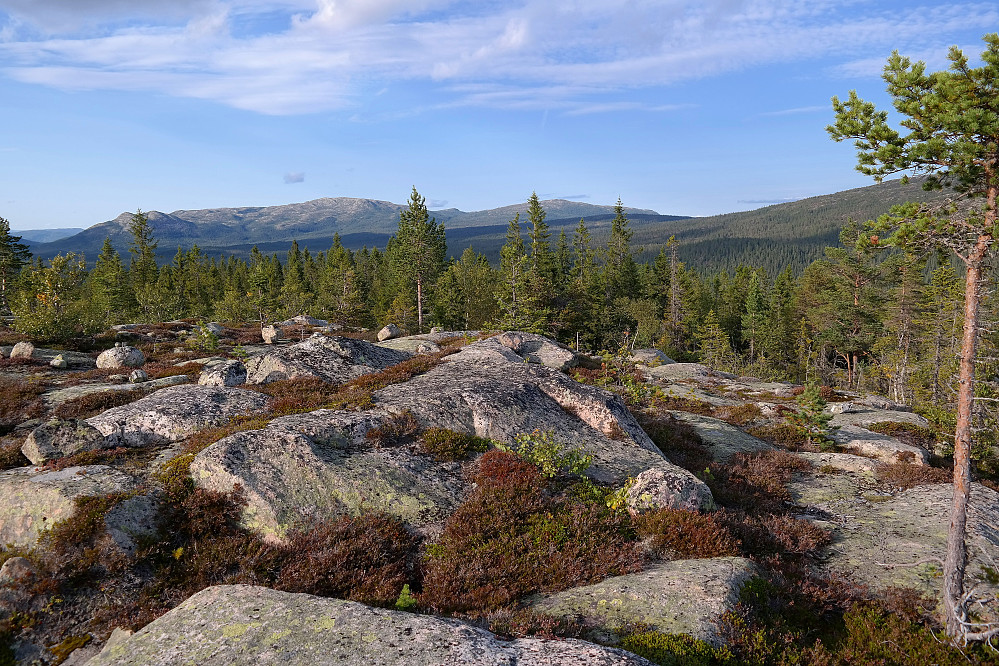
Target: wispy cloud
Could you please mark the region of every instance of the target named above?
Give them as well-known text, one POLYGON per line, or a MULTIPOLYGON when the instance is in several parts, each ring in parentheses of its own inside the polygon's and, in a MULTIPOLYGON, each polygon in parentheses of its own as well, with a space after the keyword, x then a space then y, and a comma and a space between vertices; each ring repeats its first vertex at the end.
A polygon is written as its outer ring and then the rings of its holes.
POLYGON ((806 114, 820 112, 825 112, 829 110, 829 105, 817 106, 810 106, 793 108, 766 112, 759 114, 760 117, 777 117, 793 115, 806 114))
POLYGON ((6 75, 22 81, 66 89, 145 90, 176 96, 199 98, 267 114, 295 114, 342 109, 364 114, 366 101, 405 81, 433 87, 443 105, 472 105, 511 109, 547 109, 575 115, 633 110, 659 112, 676 110, 674 105, 644 105, 634 101, 633 91, 780 62, 833 57, 841 74, 869 73, 892 48, 926 50, 949 31, 999 24, 999 10, 993 5, 973 2, 887 11, 857 0, 729 0, 608 3, 603 0, 576 0, 570 3, 523 0, 517 3, 483 3, 466 0, 137 0, 5 0, 0 13, 0 57, 6 75))
POLYGON ((427 207, 431 209, 442 209, 448 206, 448 200, 440 200, 432 199, 427 202, 427 207))
POLYGON ((305 178, 305 172, 288 172, 283 176, 284 183, 289 184, 300 183, 304 182, 305 178))

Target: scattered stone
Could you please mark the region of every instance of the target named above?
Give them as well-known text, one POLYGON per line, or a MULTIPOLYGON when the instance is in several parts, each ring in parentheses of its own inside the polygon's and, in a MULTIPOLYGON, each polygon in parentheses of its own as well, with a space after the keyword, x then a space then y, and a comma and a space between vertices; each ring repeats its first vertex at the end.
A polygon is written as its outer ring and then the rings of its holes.
POLYGON ((441 349, 439 346, 432 342, 427 341, 422 343, 417 347, 416 352, 418 354, 423 355, 435 353, 440 351, 441 349))
POLYGON ((131 372, 128 378, 129 382, 134 384, 141 383, 149 381, 149 377, 146 371, 141 369, 136 369, 131 372))
POLYGON ((31 583, 37 578, 38 572, 32 563, 26 558, 17 556, 6 560, 0 568, 0 587, 23 587, 31 583))
POLYGON ((435 335, 440 334, 444 332, 444 328, 437 326, 430 328, 430 333, 431 335, 435 335))
POLYGON ((9 356, 12 359, 28 359, 32 358, 35 350, 34 344, 28 341, 22 341, 15 344, 12 349, 9 356))
POLYGON ((97 368, 137 368, 143 366, 146 360, 142 351, 136 348, 116 342, 116 346, 101 353, 97 359, 97 368))
POLYGON ((706 416, 679 411, 670 411, 671 415, 692 427, 703 443, 711 452, 716 461, 726 462, 737 453, 753 453, 774 449, 770 444, 746 433, 737 427, 718 419, 706 416))
POLYGON ((843 401, 845 402, 829 403, 827 409, 832 414, 843 414, 854 413, 860 411, 849 401, 843 401))
POLYGON ((898 438, 870 431, 857 426, 847 425, 833 432, 829 435, 837 444, 849 452, 853 452, 888 463, 905 463, 919 465, 929 465, 929 453, 920 447, 903 443, 898 438))
POLYGON ((225 332, 225 328, 220 324, 216 322, 209 322, 202 327, 209 333, 216 336, 222 336, 225 332))
POLYGON ((105 435, 85 421, 74 419, 53 419, 33 429, 27 437, 21 448, 22 453, 35 465, 41 465, 48 461, 55 460, 85 451, 105 448, 105 435))
POLYGON ((497 336, 497 342, 510 349, 523 359, 531 363, 537 363, 557 370, 565 371, 579 364, 579 356, 571 350, 556 342, 538 334, 509 331, 497 336))
POLYGON ((57 369, 65 369, 68 367, 68 363, 63 355, 60 354, 51 360, 49 363, 50 366, 57 369))
POLYGON ((56 471, 35 470, 29 467, 0 471, 0 543, 29 547, 33 546, 41 532, 50 528, 56 522, 72 515, 76 509, 73 499, 79 496, 103 495, 132 490, 137 484, 131 475, 101 464, 82 467, 71 467, 56 471))
POLYGON ((193 385, 182 385, 162 389, 129 404, 113 408, 86 420, 108 437, 109 443, 118 446, 138 447, 180 441, 201 428, 222 425, 236 416, 253 414, 263 409, 268 399, 264 394, 241 389, 193 385))
POLYGON ((311 664, 317 666, 409 666, 420 663, 441 666, 555 666, 651 666, 649 661, 623 651, 573 639, 549 640, 530 638, 503 640, 489 632, 457 620, 368 607, 358 603, 242 585, 208 587, 126 639, 111 645, 91 661, 88 666, 163 666, 187 662, 204 666, 256 666, 260 664, 311 664))
POLYGON ((377 335, 378 342, 380 342, 397 338, 402 336, 402 330, 393 323, 389 323, 380 330, 377 335))
POLYGON ((710 491, 704 483, 692 475, 678 473, 676 466, 670 465, 654 466, 642 472, 636 477, 626 493, 626 504, 630 512, 635 515, 658 509, 708 510, 714 508, 714 502, 710 491))
POLYGON ((409 358, 411 354, 388 349, 365 341, 346 338, 320 336, 278 349, 262 355, 251 357, 245 361, 248 384, 259 384, 302 377, 315 377, 330 383, 342 383, 363 375, 379 371, 409 358))
POLYGON ((243 385, 247 380, 247 370, 243 362, 236 360, 222 360, 215 362, 210 362, 204 367, 197 383, 204 386, 221 386, 225 387, 243 385))
POLYGON ((261 328, 261 336, 265 344, 276 344, 279 340, 281 333, 280 327, 273 325, 268 325, 261 328))
POLYGON ((592 585, 566 590, 533 602, 531 606, 533 610, 560 617, 580 618, 587 624, 598 628, 595 638, 614 640, 614 629, 641 624, 665 634, 686 634, 717 646, 723 642, 718 630, 718 622, 725 613, 734 611, 743 585, 761 572, 751 560, 736 557, 715 558, 664 562, 642 572, 609 578, 592 585))

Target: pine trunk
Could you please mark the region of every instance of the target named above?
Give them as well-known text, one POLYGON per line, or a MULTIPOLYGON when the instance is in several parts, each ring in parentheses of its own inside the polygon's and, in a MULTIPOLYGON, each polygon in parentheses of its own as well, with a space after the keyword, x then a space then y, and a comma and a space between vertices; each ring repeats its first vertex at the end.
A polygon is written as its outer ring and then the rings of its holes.
POLYGON ((970 454, 972 433, 972 416, 974 396, 976 347, 978 334, 979 284, 982 272, 982 261, 988 245, 988 239, 980 239, 967 260, 965 291, 965 315, 959 371, 959 384, 954 451, 953 496, 944 572, 944 592, 945 624, 948 635, 957 639, 962 635, 967 613, 964 602, 964 580, 967 561, 966 533, 967 513, 971 484, 970 454))

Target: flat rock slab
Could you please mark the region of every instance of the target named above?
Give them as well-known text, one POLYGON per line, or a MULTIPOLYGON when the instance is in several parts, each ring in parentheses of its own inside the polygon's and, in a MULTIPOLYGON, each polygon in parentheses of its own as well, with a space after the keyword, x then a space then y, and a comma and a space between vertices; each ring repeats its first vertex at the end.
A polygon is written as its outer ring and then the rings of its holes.
POLYGON ((726 378, 735 378, 732 374, 713 370, 702 364, 696 363, 673 363, 650 367, 642 367, 642 371, 646 376, 660 381, 669 382, 688 380, 708 381, 712 380, 716 381, 726 378))
POLYGON ((30 468, 19 468, 0 472, 0 543, 13 543, 20 546, 29 547, 33 546, 41 532, 51 528, 56 521, 69 517, 75 510, 74 497, 131 491, 136 485, 135 479, 124 472, 105 466, 94 466, 72 467, 57 471, 47 471, 30 468))
POLYGON ((314 377, 330 383, 343 383, 363 375, 374 373, 408 359, 412 354, 386 348, 364 341, 347 338, 318 335, 299 343, 276 349, 264 355, 250 357, 245 362, 248 384, 259 384, 282 380, 306 377, 314 377))
MULTIPOLYGON (((404 383, 389 386, 376 392, 373 397, 379 407, 395 412, 409 410, 426 426, 441 427, 513 444, 518 434, 550 430, 566 449, 581 448, 594 459, 587 475, 598 481, 617 484, 653 466, 668 463, 638 424, 618 396, 596 387, 580 384, 560 372, 543 366, 527 363, 513 351, 491 338, 468 346, 460 352, 447 357, 444 363, 404 383)), ((687 472, 693 483, 702 483, 687 472)))
POLYGON ((456 620, 371 608, 358 603, 283 592, 252 586, 220 586, 205 589, 131 636, 113 644, 89 662, 89 666, 163 666, 179 664, 198 664, 202 666, 240 666, 308 664, 318 666, 430 666, 550 666, 649 666, 649 661, 626 652, 575 640, 520 639, 509 641, 456 620))
POLYGON ((775 448, 768 443, 746 433, 739 428, 719 419, 711 417, 679 411, 668 412, 677 419, 691 426, 707 448, 711 451, 713 458, 717 461, 726 462, 738 453, 753 453, 770 450, 775 448))
POLYGON ((717 622, 725 612, 733 611, 743 585, 759 573, 757 566, 745 558, 723 557, 694 560, 678 560, 659 564, 643 572, 609 578, 597 584, 571 589, 534 601, 531 605, 534 610, 558 616, 580 617, 600 635, 612 635, 624 625, 641 623, 663 633, 688 635, 715 645, 722 643, 717 628, 717 622))
MULTIPOLYGON (((66 369, 73 370, 84 370, 96 368, 96 359, 88 354, 79 352, 36 347, 32 350, 31 358, 49 362, 61 355, 67 364, 66 369)), ((5 356, 9 356, 11 348, 5 348, 7 351, 5 356)))
POLYGON ((118 445, 138 447, 180 441, 202 428, 222 425, 237 416, 252 414, 263 409, 269 399, 265 394, 237 388, 205 386, 191 384, 165 388, 132 403, 111 409, 86 421, 118 445))
POLYGON ((433 531, 454 511, 468 490, 458 463, 433 461, 430 457, 415 454, 405 446, 373 450, 364 433, 383 422, 385 412, 342 412, 320 410, 273 420, 266 428, 232 434, 200 452, 191 465, 191 474, 198 486, 213 490, 229 491, 239 483, 247 500, 243 516, 244 525, 272 539, 281 539, 293 524, 308 519, 380 510, 396 516, 415 527, 433 531))
POLYGON ((70 400, 94 394, 117 391, 117 392, 146 391, 189 383, 190 379, 185 375, 176 375, 152 380, 136 384, 127 383, 119 384, 99 383, 95 384, 84 384, 51 391, 42 395, 43 401, 51 408, 70 400))
POLYGON ((439 351, 440 347, 435 343, 429 340, 429 334, 408 336, 383 340, 375 344, 380 347, 396 351, 403 352, 409 355, 414 355, 427 352, 424 350, 439 351))
MULTIPOLYGON (((829 571, 848 575, 853 579, 877 589, 893 586, 913 587, 939 600, 942 581, 939 564, 927 562, 916 566, 905 566, 931 558, 944 559, 953 489, 951 484, 922 485, 893 495, 872 491, 869 476, 845 471, 839 474, 797 477, 789 486, 795 503, 815 509, 826 518, 818 522, 824 527, 832 529, 832 538, 823 567, 829 571)), ((974 482, 968 515, 967 538, 969 561, 967 569, 969 580, 981 574, 983 566, 994 566, 988 558, 999 559, 999 493, 974 482)), ((982 592, 993 595, 999 593, 999 586, 985 585, 982 592)))
POLYGON ((903 463, 919 465, 929 465, 929 453, 920 447, 903 443, 898 438, 878 433, 853 425, 846 425, 832 432, 830 436, 838 445, 849 451, 887 463, 903 463))
POLYGON ((923 417, 915 413, 901 411, 859 407, 854 403, 851 411, 835 414, 828 424, 835 427, 852 426, 865 427, 875 423, 886 422, 908 423, 926 428, 929 427, 929 422, 923 417))

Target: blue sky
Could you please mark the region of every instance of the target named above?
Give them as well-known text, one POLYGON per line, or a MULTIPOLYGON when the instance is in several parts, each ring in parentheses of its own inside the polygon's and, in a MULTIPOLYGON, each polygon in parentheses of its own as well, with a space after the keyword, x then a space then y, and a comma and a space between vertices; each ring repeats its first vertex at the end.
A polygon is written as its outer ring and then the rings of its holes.
POLYGON ((531 194, 607 205, 620 197, 626 205, 671 214, 704 215, 739 210, 866 185, 871 181, 855 172, 853 148, 828 140, 823 128, 831 121, 830 98, 853 89, 886 107, 880 70, 892 49, 941 69, 951 44, 977 56, 983 34, 999 30, 999 5, 993 2, 881 2, 866 0, 548 0, 0 0, 0 214, 16 229, 89 226, 128 211, 274 205, 330 196, 364 197, 404 203, 414 184, 433 206, 477 210, 523 201, 531 194))

